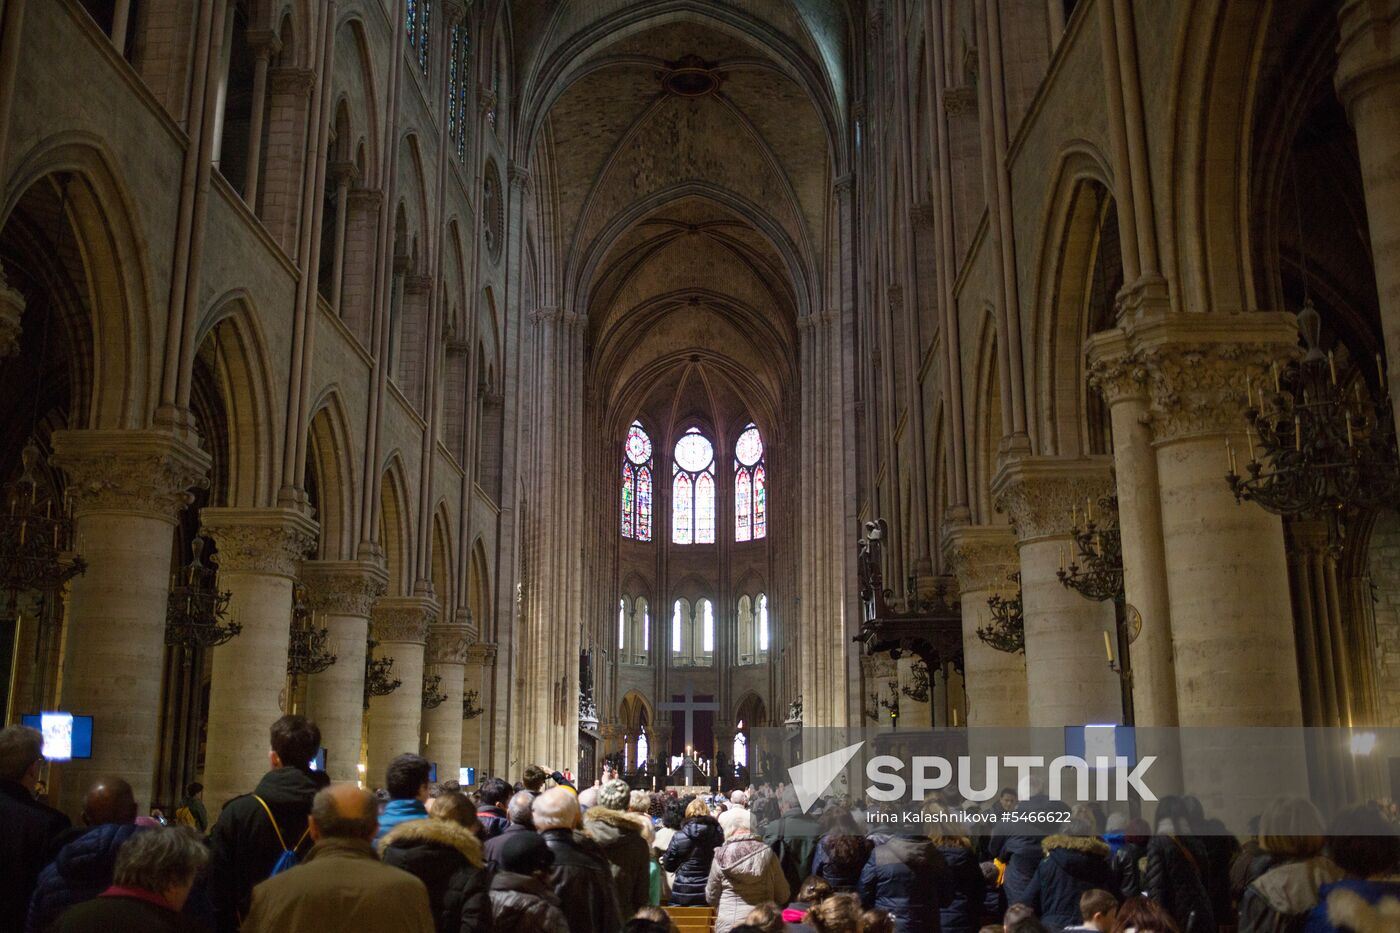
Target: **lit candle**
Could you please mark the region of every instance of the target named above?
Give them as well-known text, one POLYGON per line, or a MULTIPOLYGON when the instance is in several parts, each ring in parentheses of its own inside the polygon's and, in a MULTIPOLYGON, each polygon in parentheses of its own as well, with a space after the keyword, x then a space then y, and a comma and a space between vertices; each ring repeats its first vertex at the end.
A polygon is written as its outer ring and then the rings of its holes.
POLYGON ((1246 433, 1251 463, 1255 462, 1256 460, 1254 445, 1254 437, 1252 428, 1249 428, 1246 433))
POLYGON ((1233 460, 1230 440, 1227 436, 1224 441, 1225 449, 1226 451, 1227 471, 1233 472, 1233 460))
POLYGON ((1276 361, 1271 363, 1271 372, 1273 377, 1274 389, 1276 393, 1280 391, 1278 369, 1276 361))
POLYGON ((1252 409, 1255 408, 1252 392, 1252 379, 1246 378, 1247 400, 1247 407, 1252 409))
POLYGON ((1114 660, 1111 641, 1109 633, 1106 629, 1103 634, 1103 636, 1107 659, 1111 666, 1114 660))
POLYGON ((1071 508, 1071 523, 1073 528, 1077 528, 1078 523, 1077 510, 1077 504, 1072 503, 1071 508))
POLYGON ((1335 363, 1334 352, 1329 350, 1328 353, 1328 360, 1332 385, 1337 385, 1337 377, 1335 363))
POLYGON ((1092 498, 1086 498, 1086 522, 1092 523, 1093 519, 1092 508, 1092 498))
POLYGON ((1300 416, 1295 415, 1295 450, 1301 451, 1301 421, 1300 416))

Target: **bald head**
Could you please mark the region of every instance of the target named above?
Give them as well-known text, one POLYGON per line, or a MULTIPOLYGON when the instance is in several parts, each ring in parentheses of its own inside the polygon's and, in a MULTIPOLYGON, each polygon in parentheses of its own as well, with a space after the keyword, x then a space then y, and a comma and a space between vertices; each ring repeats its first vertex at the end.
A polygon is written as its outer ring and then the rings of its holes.
POLYGON ((96 826, 104 824, 133 824, 138 814, 138 808, 131 785, 121 777, 101 777, 89 787, 84 798, 82 816, 85 826, 96 826))
POLYGON ((324 838, 373 839, 378 827, 377 807, 373 796, 353 783, 342 783, 329 786, 318 792, 313 801, 309 824, 311 839, 318 841, 324 838))
POLYGON ((532 809, 534 801, 536 795, 528 790, 523 790, 514 794, 509 801, 507 811, 508 818, 511 823, 533 828, 533 816, 532 809))

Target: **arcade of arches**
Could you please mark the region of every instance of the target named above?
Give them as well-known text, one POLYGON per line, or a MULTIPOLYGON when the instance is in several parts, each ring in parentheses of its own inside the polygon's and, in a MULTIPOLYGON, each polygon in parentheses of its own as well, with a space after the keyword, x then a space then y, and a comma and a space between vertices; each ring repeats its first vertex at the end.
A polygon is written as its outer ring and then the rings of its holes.
POLYGON ((0 20, 0 482, 32 477, 35 497, 73 515, 71 542, 87 569, 56 589, 0 592, 0 674, 7 719, 56 708, 94 717, 93 757, 52 767, 54 798, 68 810, 94 774, 123 773, 150 805, 169 805, 187 780, 203 780, 213 806, 251 786, 266 765, 266 725, 284 711, 306 712, 321 724, 331 775, 376 784, 389 756, 420 749, 440 770, 516 776, 530 762, 594 773, 604 760, 667 781, 687 754, 705 774, 766 768, 753 728, 856 725, 898 702, 901 725, 1057 725, 1121 720, 1124 696, 1101 651, 1114 608, 1082 599, 1056 580, 1074 509, 1116 496, 1126 597, 1142 618, 1133 648, 1132 713, 1138 725, 1400 725, 1400 515, 1386 507, 1347 514, 1340 549, 1324 525, 1238 504, 1224 480, 1227 437, 1242 451, 1248 382, 1297 354, 1296 312, 1312 304, 1339 380, 1379 398, 1400 361, 1400 55, 1397 0, 684 0, 3 0, 0 20), (960 597, 965 648, 956 666, 860 652, 856 537, 873 519, 885 520, 885 580, 960 597), (197 576, 201 560, 228 601, 221 637, 166 626, 171 593, 197 576), (991 596, 1011 597, 1019 573, 1025 651, 998 652, 978 638, 991 596), (306 666, 305 648, 322 632, 335 663, 306 666))

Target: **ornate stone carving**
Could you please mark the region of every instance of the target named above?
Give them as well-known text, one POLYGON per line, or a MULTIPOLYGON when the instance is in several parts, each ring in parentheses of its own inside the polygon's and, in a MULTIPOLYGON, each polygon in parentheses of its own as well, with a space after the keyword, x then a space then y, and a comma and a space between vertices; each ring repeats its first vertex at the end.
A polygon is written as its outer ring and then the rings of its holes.
POLYGON ((270 91, 275 95, 292 95, 309 97, 311 91, 314 86, 316 77, 314 71, 306 69, 283 67, 270 70, 268 78, 270 91))
POLYGON ((387 575, 382 565, 366 561, 308 561, 303 564, 301 577, 307 588, 308 604, 312 610, 332 614, 369 618, 375 603, 387 591, 387 575))
POLYGON ((523 190, 529 187, 531 174, 528 168, 516 161, 511 161, 507 167, 507 178, 509 183, 513 186, 523 190))
POLYGON ((429 626, 427 637, 427 659, 429 663, 463 665, 467 662, 471 639, 470 633, 466 627, 454 624, 443 624, 429 626))
POLYGON ((476 642, 467 648, 467 660, 471 663, 486 665, 493 664, 497 655, 498 647, 496 643, 486 642, 476 642))
POLYGON ((949 116, 975 115, 977 111, 977 95, 976 88, 971 86, 958 86, 944 89, 943 102, 945 113, 949 116))
POLYGON ((202 532, 212 538, 218 547, 214 559, 220 570, 264 574, 295 578, 299 576, 302 562, 316 545, 318 528, 315 522, 299 511, 280 508, 254 509, 228 508, 206 508, 201 511, 202 532))
POLYGON ((1020 457, 1007 462, 999 471, 992 483, 993 501, 998 511, 1008 514, 1021 543, 1068 535, 1071 524, 1071 507, 1083 508, 1087 501, 1095 501, 1112 491, 1111 458, 1102 456, 1072 459, 1060 458, 1020 457))
POLYGON ((482 86, 478 91, 478 111, 484 114, 491 112, 495 107, 497 103, 497 96, 495 91, 487 87, 482 86))
POLYGON ((1006 585, 1008 576, 1018 570, 1019 562, 1015 532, 1010 526, 960 526, 946 529, 943 536, 945 564, 958 581, 959 594, 995 590, 1006 585))
POLYGON ((437 616, 437 606, 433 601, 418 597, 390 597, 379 600, 371 614, 371 627, 372 637, 382 644, 393 642, 423 644, 427 641, 429 627, 437 616))
POLYGON ((840 176, 833 181, 833 191, 839 197, 846 196, 852 192, 854 184, 854 175, 849 173, 840 176))
POLYGON ((1116 328, 1091 336, 1088 342, 1088 380, 1110 406, 1124 399, 1146 397, 1149 372, 1140 355, 1130 348, 1126 331, 1116 328))
POLYGON ((9 285, 5 278, 3 269, 0 269, 0 359, 5 359, 19 352, 19 340, 22 330, 21 320, 26 304, 22 293, 9 285))
POLYGON ((376 189, 362 188, 352 188, 348 195, 348 204, 355 209, 373 213, 377 211, 383 200, 382 192, 376 189))
POLYGON ((75 515, 94 512, 117 512, 139 514, 174 522, 179 512, 192 502, 191 488, 207 486, 210 458, 204 451, 161 431, 130 431, 62 430, 54 432, 52 464, 65 470, 75 515))

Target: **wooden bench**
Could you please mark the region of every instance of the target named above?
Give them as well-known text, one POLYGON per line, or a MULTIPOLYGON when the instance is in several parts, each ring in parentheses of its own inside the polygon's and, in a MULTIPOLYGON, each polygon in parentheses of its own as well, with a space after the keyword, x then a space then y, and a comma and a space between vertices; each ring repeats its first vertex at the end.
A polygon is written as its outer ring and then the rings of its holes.
POLYGON ((714 907, 700 907, 666 906, 664 909, 682 933, 708 933, 712 928, 714 923, 715 911, 714 907))

